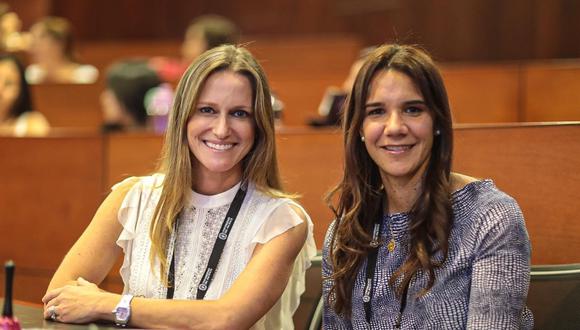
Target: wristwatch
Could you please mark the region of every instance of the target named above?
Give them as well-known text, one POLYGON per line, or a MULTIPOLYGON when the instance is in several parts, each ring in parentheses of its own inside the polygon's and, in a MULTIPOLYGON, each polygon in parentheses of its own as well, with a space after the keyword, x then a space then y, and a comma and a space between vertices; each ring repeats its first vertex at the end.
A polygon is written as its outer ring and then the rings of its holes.
POLYGON ((125 327, 128 325, 131 314, 131 309, 130 305, 132 298, 133 300, 133 295, 129 294, 124 294, 120 301, 112 312, 114 316, 115 320, 115 325, 125 327))

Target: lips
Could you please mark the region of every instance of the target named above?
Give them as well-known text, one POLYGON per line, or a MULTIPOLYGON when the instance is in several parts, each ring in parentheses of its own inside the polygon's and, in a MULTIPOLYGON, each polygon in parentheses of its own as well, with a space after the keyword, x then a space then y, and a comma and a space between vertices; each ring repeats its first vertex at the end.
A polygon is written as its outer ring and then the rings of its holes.
POLYGON ((415 144, 408 144, 404 145, 387 145, 382 147, 382 148, 391 153, 398 154, 400 154, 410 150, 414 145, 415 144))
POLYGON ((216 143, 208 141, 204 141, 204 144, 211 149, 218 151, 226 151, 232 148, 235 144, 231 143, 216 143))

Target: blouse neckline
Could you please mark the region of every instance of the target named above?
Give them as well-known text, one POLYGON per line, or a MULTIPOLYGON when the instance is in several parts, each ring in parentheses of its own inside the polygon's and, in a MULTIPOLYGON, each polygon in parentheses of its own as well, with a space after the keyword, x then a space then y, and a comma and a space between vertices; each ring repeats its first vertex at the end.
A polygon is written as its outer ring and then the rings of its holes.
POLYGON ((197 208, 210 208, 223 206, 231 203, 234 198, 237 191, 240 186, 241 181, 235 185, 231 188, 223 192, 213 195, 207 195, 201 194, 191 190, 191 195, 190 199, 191 205, 197 208))

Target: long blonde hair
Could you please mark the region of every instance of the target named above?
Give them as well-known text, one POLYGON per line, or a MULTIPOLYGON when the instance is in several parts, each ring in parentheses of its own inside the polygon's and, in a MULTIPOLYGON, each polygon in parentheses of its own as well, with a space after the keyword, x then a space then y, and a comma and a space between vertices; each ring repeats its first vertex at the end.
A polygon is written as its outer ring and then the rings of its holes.
POLYGON ((167 255, 168 242, 174 227, 175 220, 183 209, 195 180, 192 165, 196 160, 189 148, 187 140, 187 124, 206 80, 215 72, 227 70, 243 75, 248 78, 252 85, 255 127, 255 135, 253 147, 242 161, 243 178, 254 184, 257 189, 273 197, 292 197, 283 192, 277 164, 275 143, 274 120, 269 87, 263 70, 251 54, 244 48, 231 45, 224 45, 207 51, 191 64, 179 82, 162 151, 161 161, 158 171, 165 174, 160 198, 154 213, 150 233, 152 244, 150 259, 152 266, 157 258, 160 263, 160 279, 167 279, 168 264, 167 255))

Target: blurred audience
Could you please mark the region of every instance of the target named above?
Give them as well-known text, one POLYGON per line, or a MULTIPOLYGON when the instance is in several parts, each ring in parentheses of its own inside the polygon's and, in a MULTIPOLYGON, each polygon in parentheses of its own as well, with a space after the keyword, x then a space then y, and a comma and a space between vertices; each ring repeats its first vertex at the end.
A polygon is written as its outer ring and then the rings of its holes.
POLYGON ((83 84, 94 83, 98 76, 98 71, 94 66, 80 63, 76 60, 74 53, 72 30, 70 22, 64 18, 56 17, 45 17, 31 27, 31 42, 29 50, 32 64, 26 69, 26 77, 29 83, 33 84, 42 83, 70 83, 83 84))
POLYGON ((318 111, 319 117, 310 119, 308 123, 311 126, 339 126, 341 118, 342 108, 345 103, 347 98, 350 93, 358 72, 362 66, 367 55, 371 53, 376 47, 368 47, 361 50, 356 61, 352 64, 348 75, 340 87, 332 86, 327 89, 319 106, 318 111))
POLYGON ((15 56, 10 54, 0 55, 0 135, 28 136, 38 136, 47 134, 49 130, 49 124, 42 114, 33 110, 29 87, 25 79, 23 66, 15 56))
POLYGON ((222 16, 210 14, 201 16, 193 20, 187 28, 185 34, 181 49, 181 59, 175 59, 160 57, 153 58, 150 63, 155 69, 163 80, 170 82, 179 80, 187 68, 196 58, 207 50, 214 48, 223 44, 238 44, 240 36, 240 31, 236 24, 222 16))
POLYGON ((21 31, 22 27, 22 22, 19 17, 18 14, 10 10, 10 6, 5 3, 0 3, 0 50, 6 52, 17 52, 25 50, 28 48, 30 42, 30 38, 29 34, 21 31))
MULTIPOLYGON (((150 125, 148 111, 152 115, 161 116, 166 115, 172 101, 172 89, 162 82, 156 72, 149 67, 145 60, 125 60, 113 64, 108 70, 106 76, 106 88, 101 95, 101 102, 103 111, 104 123, 102 128, 103 132, 145 129, 150 125)), ((164 131, 164 127, 156 128, 164 131)))

